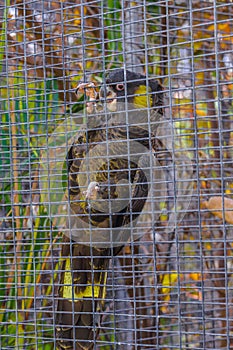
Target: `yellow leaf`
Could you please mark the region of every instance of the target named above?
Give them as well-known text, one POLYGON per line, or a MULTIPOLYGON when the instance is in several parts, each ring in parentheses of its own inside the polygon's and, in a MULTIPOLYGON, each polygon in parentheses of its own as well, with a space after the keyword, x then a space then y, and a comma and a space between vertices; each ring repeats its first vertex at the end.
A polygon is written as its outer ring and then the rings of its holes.
POLYGON ((207 187, 207 185, 206 181, 202 180, 201 183, 201 188, 206 189, 207 187))
POLYGON ((209 31, 214 31, 215 29, 215 25, 213 24, 207 27, 208 32, 209 31))
POLYGON ((178 275, 176 271, 173 272, 169 274, 165 274, 163 277, 162 284, 163 285, 162 292, 164 294, 169 294, 171 289, 171 286, 175 285, 177 281, 178 275))
POLYGON ((225 33, 229 33, 230 35, 231 31, 229 23, 220 23, 222 24, 218 24, 218 29, 223 32, 225 33))
POLYGON ((167 214, 164 214, 160 215, 160 219, 163 223, 164 222, 168 221, 168 215, 167 214))
POLYGON ((213 246, 209 243, 205 243, 205 249, 209 251, 211 251, 212 247, 213 246))
POLYGON ((200 281, 201 280, 201 276, 200 273, 190 273, 190 278, 195 281, 200 281))
POLYGON ((226 189, 225 194, 227 194, 231 195, 232 194, 232 190, 230 189, 226 189))

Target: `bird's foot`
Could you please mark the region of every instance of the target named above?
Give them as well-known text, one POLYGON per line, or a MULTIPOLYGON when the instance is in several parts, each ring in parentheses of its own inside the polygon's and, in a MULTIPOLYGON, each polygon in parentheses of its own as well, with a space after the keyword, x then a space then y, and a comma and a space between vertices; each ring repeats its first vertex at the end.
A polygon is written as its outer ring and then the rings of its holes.
POLYGON ((75 92, 77 97, 79 97, 79 94, 86 94, 86 96, 88 99, 88 101, 86 103, 86 109, 88 114, 97 113, 95 112, 100 112, 103 110, 103 106, 101 102, 100 104, 99 98, 99 94, 97 86, 92 82, 88 82, 90 83, 80 83, 77 87, 75 92))
POLYGON ((92 200, 96 200, 98 197, 100 191, 100 187, 98 182, 95 181, 91 182, 88 186, 87 190, 82 193, 85 195, 85 198, 87 201, 92 200))

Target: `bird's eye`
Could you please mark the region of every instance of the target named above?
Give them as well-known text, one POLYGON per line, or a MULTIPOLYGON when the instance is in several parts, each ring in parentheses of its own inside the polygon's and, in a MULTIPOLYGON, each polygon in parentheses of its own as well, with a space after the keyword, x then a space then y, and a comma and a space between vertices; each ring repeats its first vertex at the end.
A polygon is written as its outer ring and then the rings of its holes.
POLYGON ((117 83, 116 88, 118 91, 123 91, 124 89, 124 84, 118 84, 117 83))

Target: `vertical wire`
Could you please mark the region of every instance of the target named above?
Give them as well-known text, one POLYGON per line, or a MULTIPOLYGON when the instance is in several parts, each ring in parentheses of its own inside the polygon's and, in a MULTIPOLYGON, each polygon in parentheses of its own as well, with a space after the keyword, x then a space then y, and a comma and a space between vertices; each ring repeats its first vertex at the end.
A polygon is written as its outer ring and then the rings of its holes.
MULTIPOLYGON (((152 248, 153 254, 153 277, 155 285, 153 287, 154 292, 154 296, 156 300, 155 305, 155 309, 153 317, 155 318, 156 327, 155 331, 156 337, 156 346, 159 350, 159 314, 158 297, 159 299, 158 286, 156 272, 156 268, 157 264, 156 262, 157 258, 156 249, 156 239, 155 228, 153 226, 156 221, 155 216, 155 209, 156 211, 155 204, 153 198, 154 191, 153 190, 153 182, 157 179, 154 179, 153 170, 153 161, 152 159, 154 156, 152 147, 150 147, 150 181, 151 181, 150 185, 152 188, 151 194, 151 198, 148 199, 152 202, 150 206, 152 212, 151 219, 152 232, 153 236, 152 238, 153 250, 152 248)), ((143 0, 143 6, 144 4, 143 13, 144 32, 145 54, 145 68, 147 88, 149 85, 148 79, 149 73, 149 60, 148 56, 149 44, 147 38, 147 19, 146 15, 147 13, 146 0, 143 0)), ((150 116, 153 112, 152 108, 150 108, 147 113, 148 117, 148 122, 149 140, 152 140, 152 133, 150 121, 150 116)), ((149 102, 150 96, 148 92, 147 101, 148 106, 150 106, 149 102)), ((160 1, 160 6, 164 6, 163 5, 160 1)), ((151 288, 152 291, 152 285, 151 288)))
MULTIPOLYGON (((28 104, 29 98, 28 90, 29 80, 27 62, 26 57, 27 59, 27 53, 26 30, 26 23, 27 15, 26 10, 25 3, 23 3, 23 21, 24 27, 23 25, 24 39, 23 44, 24 60, 23 64, 24 72, 25 96, 25 101, 27 110, 26 115, 27 113, 27 125, 30 126, 30 121, 29 108, 28 104)), ((30 213, 32 213, 32 189, 31 182, 32 176, 31 172, 30 149, 30 127, 28 127, 27 130, 27 150, 29 165, 29 199, 30 213)), ((36 336, 38 324, 37 323, 37 313, 36 306, 34 303, 33 309, 33 313, 35 321, 34 326, 35 342, 36 350, 38 349, 38 340, 36 336)), ((34 249, 35 242, 34 231, 33 225, 32 224, 31 235, 31 244, 34 249)), ((36 279, 36 268, 35 259, 33 259, 33 276, 34 282, 36 279)), ((27 299, 25 293, 24 295, 24 301, 23 299, 24 306, 27 299)), ((25 286, 24 291, 27 292, 26 287, 26 285, 25 286)), ((34 292, 35 290, 35 282, 34 284, 34 292)), ((35 257, 34 253, 33 252, 33 257, 35 257)), ((36 300, 36 296, 34 295, 34 296, 36 300)))
MULTIPOLYGON (((198 221, 199 231, 198 229, 200 246, 199 252, 200 260, 201 288, 202 299, 201 306, 202 317, 203 341, 203 346, 206 347, 206 331, 205 322, 206 324, 205 317, 205 293, 204 270, 204 260, 202 254, 203 250, 202 249, 203 243, 202 238, 202 234, 201 227, 202 229, 201 210, 201 204, 200 197, 199 194, 197 199, 198 203, 198 221)), ((192 96, 194 115, 196 119, 197 117, 196 112, 196 105, 197 105, 195 88, 196 84, 195 70, 194 53, 194 44, 193 21, 193 9, 192 4, 193 3, 189 2, 190 18, 190 25, 191 47, 191 56, 192 78, 192 96)), ((199 166, 198 145, 198 137, 197 118, 194 123, 194 131, 195 135, 194 144, 194 148, 196 164, 197 174, 197 193, 200 194, 201 192, 201 185, 199 179, 200 170, 199 166)))
POLYGON ((225 329, 227 348, 230 348, 230 325, 229 318, 230 316, 228 307, 230 299, 229 300, 228 277, 227 240, 227 235, 225 215, 224 216, 225 211, 224 192, 225 186, 224 163, 223 151, 224 151, 223 137, 222 133, 223 127, 221 116, 222 116, 221 103, 221 78, 220 74, 219 61, 221 57, 219 53, 218 32, 218 13, 217 9, 221 7, 220 3, 217 8, 217 1, 214 0, 213 6, 214 16, 214 31, 215 63, 216 85, 216 89, 217 97, 216 95, 217 105, 218 131, 219 137, 219 154, 220 176, 221 186, 222 208, 223 226, 224 262, 225 296, 225 313, 226 319, 224 325, 226 321, 226 327, 225 329))
MULTIPOLYGON (((6 67, 7 97, 9 117, 9 138, 10 158, 10 162, 12 167, 12 171, 10 174, 10 183, 11 185, 10 194, 12 209, 12 220, 13 242, 13 248, 14 254, 13 265, 12 270, 14 274, 10 275, 9 287, 11 290, 14 280, 15 290, 15 319, 14 323, 16 328, 15 335, 14 343, 16 349, 19 349, 19 342, 20 336, 19 327, 21 327, 21 323, 20 308, 18 304, 20 299, 20 294, 22 286, 21 281, 21 264, 19 264, 18 257, 20 253, 22 240, 22 229, 20 225, 19 188, 18 179, 17 140, 17 126, 15 102, 15 91, 16 87, 14 83, 15 74, 15 70, 11 70, 11 66, 9 64, 10 57, 8 55, 8 50, 6 50, 6 67)), ((6 13, 8 17, 9 8, 8 7, 8 3, 6 3, 6 13)), ((6 38, 6 43, 7 47, 10 46, 6 38)), ((6 30, 8 28, 6 23, 6 30)))
POLYGON ((199 179, 200 170, 199 166, 198 145, 198 129, 197 124, 196 105, 197 105, 195 88, 196 84, 195 72, 194 51, 194 44, 193 21, 193 8, 192 3, 190 0, 189 3, 190 23, 189 21, 190 29, 191 53, 191 63, 192 85, 192 102, 194 113, 195 118, 194 125, 194 132, 195 136, 194 141, 194 152, 195 152, 194 156, 196 161, 197 183, 197 187, 198 199, 197 197, 198 205, 198 224, 199 228, 198 232, 199 236, 198 238, 200 243, 200 248, 199 252, 200 260, 201 287, 202 299, 201 305, 202 309, 202 316, 203 338, 203 346, 206 347, 206 341, 205 318, 205 302, 204 304, 205 296, 204 271, 204 260, 202 254, 203 250, 202 249, 203 245, 202 238, 202 233, 201 229, 202 225, 201 214, 201 203, 199 194, 201 193, 201 187, 199 179))
MULTIPOLYGON (((133 282, 133 287, 134 285, 133 292, 133 323, 134 327, 133 332, 134 342, 134 346, 137 347, 137 313, 136 309, 137 305, 136 300, 136 289, 135 291, 136 281, 135 275, 136 270, 134 261, 133 257, 135 250, 135 246, 132 241, 131 241, 130 245, 131 249, 132 268, 133 282)), ((122 39, 123 60, 124 64, 123 63, 124 73, 124 81, 126 81, 126 71, 128 67, 127 65, 127 61, 126 48, 127 50, 125 39, 126 39, 125 8, 129 11, 131 10, 127 6, 127 2, 126 0, 122 0, 122 39)), ((127 147, 128 151, 130 149, 129 138, 129 126, 128 128, 129 123, 127 95, 128 93, 127 89, 127 85, 125 83, 125 102, 126 100, 125 107, 125 119, 127 135, 127 147)), ((128 154, 128 166, 130 169, 130 160, 129 151, 128 154)), ((130 203, 130 211, 131 213, 132 202, 131 200, 130 203)), ((132 223, 132 212, 130 215, 130 220, 132 223)))

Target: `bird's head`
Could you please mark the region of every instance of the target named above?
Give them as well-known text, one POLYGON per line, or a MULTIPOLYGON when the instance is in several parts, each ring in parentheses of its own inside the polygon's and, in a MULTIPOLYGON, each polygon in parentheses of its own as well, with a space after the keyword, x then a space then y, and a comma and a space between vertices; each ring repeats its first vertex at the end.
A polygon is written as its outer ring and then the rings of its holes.
POLYGON ((122 69, 116 69, 109 74, 106 78, 105 83, 101 87, 99 94, 100 101, 102 101, 107 104, 107 109, 111 111, 115 111, 119 110, 119 105, 127 103, 128 104, 127 109, 150 108, 162 106, 163 100, 162 86, 157 80, 147 79, 146 76, 137 73, 122 69))

